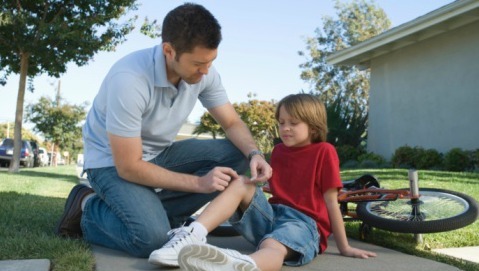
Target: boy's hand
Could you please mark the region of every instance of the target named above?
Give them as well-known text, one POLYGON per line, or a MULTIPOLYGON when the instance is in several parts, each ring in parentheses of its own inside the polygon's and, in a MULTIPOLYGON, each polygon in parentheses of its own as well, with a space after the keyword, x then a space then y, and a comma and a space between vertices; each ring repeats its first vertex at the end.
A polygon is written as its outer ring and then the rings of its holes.
POLYGON ((355 248, 351 247, 349 247, 340 252, 342 256, 352 257, 366 259, 372 257, 376 257, 377 255, 376 253, 369 251, 355 248))

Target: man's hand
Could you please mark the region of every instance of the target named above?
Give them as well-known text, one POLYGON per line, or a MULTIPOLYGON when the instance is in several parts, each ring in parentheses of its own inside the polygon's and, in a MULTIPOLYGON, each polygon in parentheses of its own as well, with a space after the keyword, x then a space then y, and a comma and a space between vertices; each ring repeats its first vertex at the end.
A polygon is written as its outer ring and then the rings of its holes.
POLYGON ((229 184, 231 180, 239 178, 239 176, 236 171, 230 168, 226 167, 215 167, 205 175, 199 178, 199 193, 211 193, 217 191, 224 191, 229 184))
POLYGON ((251 175, 251 179, 249 179, 253 182, 265 182, 269 180, 271 178, 272 174, 272 169, 271 167, 261 155, 254 155, 251 160, 250 163, 251 175))

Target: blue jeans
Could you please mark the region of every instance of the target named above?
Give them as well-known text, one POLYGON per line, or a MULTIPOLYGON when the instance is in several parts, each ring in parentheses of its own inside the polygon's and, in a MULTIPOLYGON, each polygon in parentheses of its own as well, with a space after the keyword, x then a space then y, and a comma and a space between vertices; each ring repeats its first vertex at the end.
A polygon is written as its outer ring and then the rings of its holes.
POLYGON ((284 264, 291 266, 301 266, 309 263, 317 256, 320 251, 319 246, 320 237, 317 228, 316 222, 310 217, 293 208, 280 204, 269 204, 263 193, 261 188, 257 188, 251 203, 244 212, 236 211, 229 220, 232 225, 243 237, 254 245, 259 246, 262 241, 268 238, 271 238, 290 248, 297 253, 297 256, 284 262, 284 264))
MULTIPOLYGON (((119 176, 115 167, 87 169, 88 178, 92 187, 97 194, 87 202, 84 210, 81 223, 84 239, 88 242, 123 251, 138 257, 148 257, 150 253, 168 241, 167 232, 172 228, 178 227, 191 215, 205 204, 213 199, 218 193, 205 194, 191 193, 167 190, 156 192, 153 188, 126 181, 119 176)), ((203 140, 192 139, 175 142, 150 162, 172 171, 202 176, 217 166, 231 167, 242 175, 248 168, 248 161, 241 152, 228 140, 203 140)))

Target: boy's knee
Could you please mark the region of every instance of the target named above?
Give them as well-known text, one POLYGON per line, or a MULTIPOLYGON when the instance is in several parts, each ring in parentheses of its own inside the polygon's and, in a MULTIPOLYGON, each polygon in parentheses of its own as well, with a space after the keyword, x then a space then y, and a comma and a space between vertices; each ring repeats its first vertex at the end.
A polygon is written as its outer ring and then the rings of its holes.
POLYGON ((244 176, 239 176, 241 177, 232 181, 231 181, 229 186, 234 187, 235 190, 244 194, 254 194, 254 193, 256 189, 256 184, 250 181, 248 177, 244 176))
POLYGON ((235 180, 231 182, 228 188, 228 189, 232 189, 236 195, 240 195, 241 199, 242 200, 239 202, 240 206, 239 204, 240 209, 245 210, 249 207, 255 194, 256 188, 256 184, 251 182, 250 182, 248 178, 244 176, 239 177, 241 178, 235 180))
POLYGON ((290 253, 292 253, 292 250, 291 250, 283 244, 280 242, 272 238, 266 238, 260 243, 259 248, 262 249, 267 249, 285 257, 290 253))

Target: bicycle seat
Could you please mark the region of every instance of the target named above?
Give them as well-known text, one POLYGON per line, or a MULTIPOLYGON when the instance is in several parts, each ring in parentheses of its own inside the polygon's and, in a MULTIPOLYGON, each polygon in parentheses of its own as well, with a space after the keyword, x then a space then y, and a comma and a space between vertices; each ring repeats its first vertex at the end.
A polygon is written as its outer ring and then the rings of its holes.
POLYGON ((365 174, 358 178, 353 180, 350 180, 342 181, 343 185, 343 189, 348 190, 355 190, 368 188, 373 186, 379 188, 380 186, 378 181, 376 177, 370 174, 365 174))

